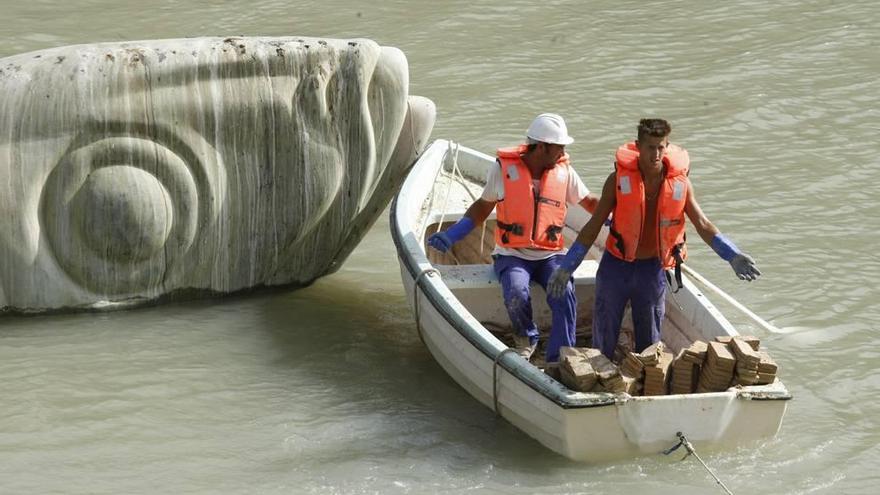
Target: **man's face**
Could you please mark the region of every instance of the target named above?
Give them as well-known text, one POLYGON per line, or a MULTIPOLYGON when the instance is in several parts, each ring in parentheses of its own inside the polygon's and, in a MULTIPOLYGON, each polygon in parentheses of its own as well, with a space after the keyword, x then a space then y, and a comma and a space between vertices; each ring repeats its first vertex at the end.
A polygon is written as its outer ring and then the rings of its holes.
POLYGON ((646 136, 644 139, 638 141, 637 144, 640 154, 639 160, 641 165, 648 167, 661 167, 663 158, 666 154, 669 142, 667 137, 646 136))
POLYGON ((565 145, 546 143, 540 143, 540 145, 543 149, 543 155, 545 159, 545 168, 552 168, 563 155, 565 151, 565 145))

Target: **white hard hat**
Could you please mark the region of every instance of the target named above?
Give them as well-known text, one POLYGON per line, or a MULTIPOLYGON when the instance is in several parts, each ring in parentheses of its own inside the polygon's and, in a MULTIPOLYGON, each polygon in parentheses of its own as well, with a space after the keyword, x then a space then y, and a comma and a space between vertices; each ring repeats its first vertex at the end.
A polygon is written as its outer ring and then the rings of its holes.
POLYGON ((568 135, 566 124, 560 115, 551 113, 545 113, 537 116, 530 125, 526 133, 527 137, 540 142, 563 145, 567 145, 572 143, 574 139, 568 135))

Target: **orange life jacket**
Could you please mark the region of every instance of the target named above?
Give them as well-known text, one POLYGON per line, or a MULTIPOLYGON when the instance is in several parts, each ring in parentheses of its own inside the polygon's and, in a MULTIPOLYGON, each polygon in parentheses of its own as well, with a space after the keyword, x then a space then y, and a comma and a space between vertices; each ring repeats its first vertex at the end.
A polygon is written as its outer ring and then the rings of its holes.
POLYGON ((663 159, 666 171, 657 199, 657 219, 645 219, 645 189, 643 179, 638 167, 639 151, 634 141, 619 147, 616 153, 616 204, 614 209, 610 233, 606 242, 606 249, 615 256, 626 261, 633 261, 639 243, 644 221, 657 221, 658 245, 658 254, 664 268, 680 268, 680 264, 688 257, 685 242, 685 205, 690 183, 687 177, 689 170, 689 157, 686 149, 670 144, 663 159))
POLYGON ((532 248, 552 250, 561 250, 564 246, 562 232, 567 208, 566 201, 569 172, 569 157, 566 153, 558 160, 554 167, 544 171, 540 185, 540 195, 534 188, 530 171, 521 159, 521 155, 526 152, 526 144, 517 147, 497 149, 497 158, 500 163, 504 189, 504 198, 496 204, 497 226, 495 233, 495 240, 498 245, 508 248, 532 248))

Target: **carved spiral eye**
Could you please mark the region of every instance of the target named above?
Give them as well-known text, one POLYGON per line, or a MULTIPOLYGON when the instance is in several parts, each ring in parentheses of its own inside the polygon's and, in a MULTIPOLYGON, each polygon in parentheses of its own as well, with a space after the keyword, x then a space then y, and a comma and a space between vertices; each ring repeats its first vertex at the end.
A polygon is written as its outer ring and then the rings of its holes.
POLYGON ((63 270, 83 287, 99 294, 116 295, 133 294, 147 296, 152 292, 161 293, 175 264, 185 255, 195 241, 199 228, 215 216, 210 173, 189 153, 189 161, 160 143, 136 137, 108 137, 71 150, 61 159, 48 178, 42 194, 40 219, 53 254, 63 270))
POLYGON ((168 191, 155 176, 141 169, 125 165, 117 165, 98 169, 93 171, 75 194, 72 203, 77 229, 84 243, 94 252, 116 262, 140 261, 154 256, 164 248, 173 224, 173 205, 168 191))

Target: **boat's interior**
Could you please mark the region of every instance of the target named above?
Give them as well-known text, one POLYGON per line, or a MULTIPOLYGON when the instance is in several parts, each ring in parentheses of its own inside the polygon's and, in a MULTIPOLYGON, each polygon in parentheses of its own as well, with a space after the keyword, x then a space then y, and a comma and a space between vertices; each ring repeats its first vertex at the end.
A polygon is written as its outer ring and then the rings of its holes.
MULTIPOLYGON (((428 260, 442 273, 444 282, 457 297, 484 326, 506 345, 512 345, 512 329, 503 302, 501 287, 492 267, 492 252, 495 245, 494 236, 495 221, 493 215, 480 227, 474 229, 467 237, 455 244, 449 252, 442 253, 428 246, 426 240, 431 234, 447 228, 460 218, 469 205, 480 195, 486 167, 493 163, 491 156, 456 152, 446 156, 446 162, 435 178, 417 221, 419 225, 412 230, 420 233, 428 260)), ((715 311, 711 315, 702 294, 682 291, 676 295, 667 290, 667 309, 662 331, 662 340, 673 353, 699 339, 705 340, 725 333, 719 321, 725 318, 715 311)), ((595 274, 606 233, 604 229, 597 242, 574 275, 578 308, 577 345, 591 347, 592 314, 595 289, 595 274)), ((551 314, 545 300, 544 289, 533 283, 532 302, 534 320, 545 337, 549 333, 551 314)), ((577 207, 569 209, 564 235, 569 244, 589 217, 588 213, 577 207)), ((623 320, 619 345, 615 357, 620 358, 634 346, 631 319, 627 310, 623 320)), ((542 343, 531 362, 539 366, 543 365, 542 343)), ((540 340, 546 344, 547 337, 540 340)))
MULTIPOLYGON (((463 240, 455 244, 449 252, 442 253, 425 245, 428 260, 441 272, 448 287, 479 321, 502 342, 512 346, 512 328, 503 303, 501 287, 492 267, 491 253, 494 247, 494 220, 486 220, 485 229, 475 229, 463 240)), ((577 346, 591 347, 591 334, 593 303, 595 290, 595 274, 598 264, 595 259, 587 259, 575 274, 576 297, 578 301, 577 346)), ((544 290, 537 284, 532 285, 532 302, 534 319, 542 335, 539 346, 531 362, 541 368, 544 363, 543 345, 548 341, 551 317, 550 310, 546 303, 544 290)), ((675 352, 698 338, 704 338, 688 325, 679 326, 675 321, 688 321, 681 318, 675 318, 676 308, 668 308, 669 317, 664 323, 663 342, 675 352)), ((619 362, 625 353, 633 349, 633 334, 631 320, 627 311, 623 323, 615 361, 619 362)), ((437 231, 438 227, 443 230, 455 222, 444 220, 443 224, 435 223, 428 226, 425 237, 437 231)))

